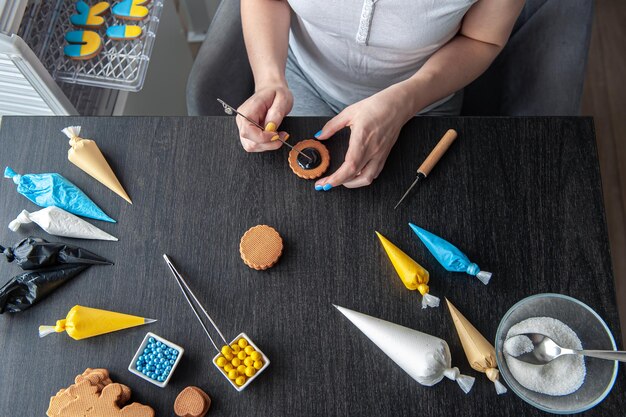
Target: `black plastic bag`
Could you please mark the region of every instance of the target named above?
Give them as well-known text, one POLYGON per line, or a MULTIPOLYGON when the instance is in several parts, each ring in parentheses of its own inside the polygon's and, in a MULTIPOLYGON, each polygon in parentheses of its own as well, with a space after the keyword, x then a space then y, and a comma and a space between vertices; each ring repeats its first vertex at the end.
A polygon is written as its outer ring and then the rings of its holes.
POLYGON ((89 267, 91 265, 83 265, 76 264, 72 265, 62 265, 36 271, 25 272, 12 278, 0 290, 0 314, 7 312, 13 313, 24 311, 43 299, 60 286, 76 276, 89 267))
POLYGON ((33 237, 29 237, 20 241, 12 247, 5 248, 0 245, 0 250, 6 257, 9 263, 13 261, 24 270, 31 270, 65 264, 90 264, 112 265, 113 263, 85 249, 75 246, 58 242, 48 242, 44 239, 33 237))

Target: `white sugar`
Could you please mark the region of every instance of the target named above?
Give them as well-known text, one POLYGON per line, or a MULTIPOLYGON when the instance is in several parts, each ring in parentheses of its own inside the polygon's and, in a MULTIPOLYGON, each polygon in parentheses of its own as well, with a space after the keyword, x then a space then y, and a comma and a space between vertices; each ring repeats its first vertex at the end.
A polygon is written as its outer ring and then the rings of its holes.
POLYGON ((518 357, 525 353, 531 352, 533 349, 533 344, 531 340, 527 336, 521 335, 517 335, 519 336, 514 336, 506 340, 504 344, 504 351, 509 355, 514 357, 518 357))
MULTIPOLYGON (((516 337, 505 349, 505 357, 510 371, 513 376, 521 385, 530 390, 544 394, 556 396, 566 395, 575 392, 584 382, 586 371, 584 359, 581 355, 564 355, 543 366, 530 365, 513 357, 528 351, 528 344, 524 342, 523 337, 516 337)), ((511 327, 507 334, 506 339, 525 333, 541 333, 551 338, 556 343, 565 348, 582 349, 581 341, 576 334, 570 327, 558 320, 547 317, 533 317, 525 320, 511 327)))

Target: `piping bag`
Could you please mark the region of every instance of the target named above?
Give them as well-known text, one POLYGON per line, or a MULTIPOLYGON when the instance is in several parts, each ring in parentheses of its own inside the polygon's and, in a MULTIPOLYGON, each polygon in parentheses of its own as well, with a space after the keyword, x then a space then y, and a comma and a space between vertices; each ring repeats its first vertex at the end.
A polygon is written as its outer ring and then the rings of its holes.
POLYGON ((12 247, 0 247, 8 262, 14 262, 24 270, 31 270, 64 264, 83 264, 90 265, 94 264, 107 265, 112 265, 113 263, 85 249, 64 243, 50 242, 40 238, 33 237, 29 237, 20 241, 12 247))
POLYGON ((452 244, 441 238, 409 222, 409 226, 443 267, 450 272, 465 272, 470 275, 476 276, 483 284, 487 285, 491 279, 492 273, 481 271, 477 264, 471 262, 468 257, 452 244))
POLYGON ((6 312, 14 313, 24 311, 43 299, 63 284, 87 269, 91 265, 63 265, 41 270, 25 272, 12 278, 4 286, 0 288, 0 314, 6 312))
POLYGON ((51 206, 31 213, 24 209, 14 220, 9 223, 9 229, 15 232, 19 229, 22 224, 37 223, 43 230, 52 235, 83 239, 117 241, 118 239, 80 218, 64 210, 57 207, 51 206))
POLYGON ((69 144, 71 147, 68 151, 68 160, 111 190, 132 205, 132 202, 108 163, 102 153, 95 141, 79 137, 81 129, 81 126, 70 126, 61 131, 70 139, 69 144))
POLYGON ((338 306, 333 305, 400 367, 419 383, 426 386, 432 386, 438 383, 445 377, 457 382, 461 389, 466 393, 470 391, 476 378, 460 374, 458 367, 451 367, 451 357, 448 345, 445 340, 405 327, 338 306))
POLYGON ((56 206, 76 215, 115 223, 115 220, 106 215, 89 197, 76 186, 58 173, 26 174, 22 175, 18 174, 9 167, 5 167, 4 178, 11 178, 17 186, 17 191, 21 194, 40 207, 56 206))
POLYGON ((429 272, 383 236, 378 231, 375 232, 393 265, 398 275, 401 279, 407 289, 412 290, 418 290, 422 296, 422 308, 431 307, 438 307, 440 302, 439 298, 430 294, 428 285, 429 279, 429 272))
POLYGON ((98 309, 76 305, 70 309, 65 319, 57 320, 56 325, 52 326, 39 325, 39 337, 43 337, 55 332, 59 333, 65 331, 72 339, 79 340, 112 332, 150 323, 156 322, 156 320, 106 310, 98 309))
POLYGON ((499 372, 497 368, 495 349, 461 313, 454 307, 450 301, 446 298, 447 305, 467 358, 472 368, 478 371, 486 374, 487 378, 493 382, 498 395, 506 393, 507 389, 499 380, 499 372))

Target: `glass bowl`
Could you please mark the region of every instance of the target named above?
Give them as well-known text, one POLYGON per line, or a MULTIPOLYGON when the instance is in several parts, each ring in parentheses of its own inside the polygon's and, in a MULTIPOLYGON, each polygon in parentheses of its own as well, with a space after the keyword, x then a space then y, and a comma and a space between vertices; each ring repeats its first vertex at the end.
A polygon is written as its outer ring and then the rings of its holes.
POLYGON ((593 407, 602 401, 608 394, 612 388, 616 379, 619 362, 585 357, 586 373, 585 380, 580 388, 571 394, 560 396, 553 396, 539 393, 529 390, 518 383, 511 373, 503 353, 503 346, 507 333, 512 326, 526 319, 533 317, 551 317, 559 320, 569 326, 578 336, 582 343, 583 349, 617 350, 613 336, 605 323, 596 312, 583 303, 571 297, 558 294, 538 294, 523 299, 510 308, 501 320, 496 333, 495 348, 498 367, 505 381, 515 394, 528 403, 544 411, 556 414, 569 414, 583 412, 593 407))

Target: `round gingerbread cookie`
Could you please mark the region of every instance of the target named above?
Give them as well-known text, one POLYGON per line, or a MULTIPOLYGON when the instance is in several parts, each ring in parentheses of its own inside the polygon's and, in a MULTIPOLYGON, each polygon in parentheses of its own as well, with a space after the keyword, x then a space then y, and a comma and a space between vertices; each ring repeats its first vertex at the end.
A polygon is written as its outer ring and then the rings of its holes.
POLYGON ((314 179, 318 178, 324 174, 328 168, 330 163, 330 156, 326 147, 319 141, 311 139, 307 139, 297 143, 289 153, 289 165, 293 172, 299 177, 306 179, 314 179), (310 158, 300 155, 299 150, 310 158))
POLYGON ((283 248, 283 242, 281 237, 275 229, 266 225, 257 225, 245 232, 240 241, 240 255, 245 264, 254 269, 259 270, 264 270, 274 266, 282 254, 283 248))

